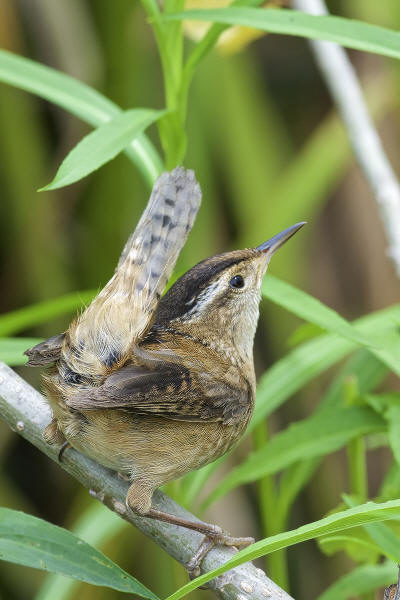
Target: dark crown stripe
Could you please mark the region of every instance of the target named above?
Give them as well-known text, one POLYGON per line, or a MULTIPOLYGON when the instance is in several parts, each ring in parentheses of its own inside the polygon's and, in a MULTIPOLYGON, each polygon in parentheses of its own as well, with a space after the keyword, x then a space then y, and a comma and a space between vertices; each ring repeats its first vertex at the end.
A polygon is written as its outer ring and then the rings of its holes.
POLYGON ((242 262, 251 257, 255 251, 249 250, 233 252, 215 256, 199 263, 178 279, 165 295, 160 301, 156 319, 156 323, 164 324, 173 319, 180 318, 193 308, 194 303, 189 301, 195 298, 224 270, 242 262))

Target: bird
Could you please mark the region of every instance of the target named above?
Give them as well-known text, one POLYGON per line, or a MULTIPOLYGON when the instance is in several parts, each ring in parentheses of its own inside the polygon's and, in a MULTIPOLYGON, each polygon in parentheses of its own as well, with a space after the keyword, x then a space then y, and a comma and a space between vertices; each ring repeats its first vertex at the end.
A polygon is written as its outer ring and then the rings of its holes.
POLYGON ((52 410, 53 418, 42 434, 47 443, 61 445, 60 460, 64 449, 71 447, 129 478, 131 483, 126 498, 127 509, 145 517, 157 519, 199 531, 205 536, 199 549, 187 566, 191 577, 199 575, 201 561, 214 544, 219 543, 241 547, 251 544, 254 539, 231 537, 216 525, 184 519, 152 507, 152 495, 157 488, 213 461, 227 452, 237 443, 249 423, 254 409, 256 381, 253 356, 253 341, 258 321, 262 282, 272 255, 305 224, 301 222, 286 229, 255 248, 230 251, 207 258, 188 270, 162 295, 180 252, 192 227, 201 202, 201 190, 192 170, 178 167, 161 175, 155 183, 147 206, 135 230, 126 243, 113 276, 83 312, 76 317, 64 333, 54 336, 26 351, 29 366, 51 365, 42 379, 44 392, 52 410))

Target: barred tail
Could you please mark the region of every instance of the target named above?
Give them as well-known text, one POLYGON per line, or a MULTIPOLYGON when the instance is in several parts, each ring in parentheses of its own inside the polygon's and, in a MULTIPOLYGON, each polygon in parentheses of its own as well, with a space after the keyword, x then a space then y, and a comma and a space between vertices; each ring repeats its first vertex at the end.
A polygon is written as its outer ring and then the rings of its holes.
POLYGON ((192 171, 179 167, 168 173, 163 173, 155 183, 149 202, 136 228, 124 248, 114 275, 83 313, 72 323, 67 333, 63 347, 60 371, 65 380, 78 374, 81 384, 82 378, 94 383, 125 362, 134 343, 139 340, 150 326, 159 300, 193 224, 201 201, 201 191, 192 171))

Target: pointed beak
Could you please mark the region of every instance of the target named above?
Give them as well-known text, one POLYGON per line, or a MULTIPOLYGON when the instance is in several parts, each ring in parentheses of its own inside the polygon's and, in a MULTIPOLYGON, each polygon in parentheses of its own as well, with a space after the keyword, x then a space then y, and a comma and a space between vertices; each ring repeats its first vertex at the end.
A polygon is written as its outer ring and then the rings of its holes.
POLYGON ((302 227, 307 223, 305 222, 300 222, 284 230, 271 238, 255 249, 265 254, 266 257, 270 258, 275 252, 279 248, 287 241, 302 227))

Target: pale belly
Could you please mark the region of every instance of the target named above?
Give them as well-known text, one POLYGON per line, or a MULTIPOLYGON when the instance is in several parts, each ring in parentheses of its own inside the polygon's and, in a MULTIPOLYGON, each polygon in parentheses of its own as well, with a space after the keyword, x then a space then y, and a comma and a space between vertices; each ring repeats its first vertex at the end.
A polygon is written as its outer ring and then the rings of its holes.
POLYGON ((53 408, 59 427, 73 447, 107 467, 129 475, 133 479, 138 478, 147 480, 157 487, 215 460, 226 452, 237 442, 246 426, 248 419, 238 425, 224 425, 218 422, 204 423, 196 423, 149 417, 134 417, 128 413, 116 410, 88 411, 84 413, 72 412, 58 404, 53 408))

